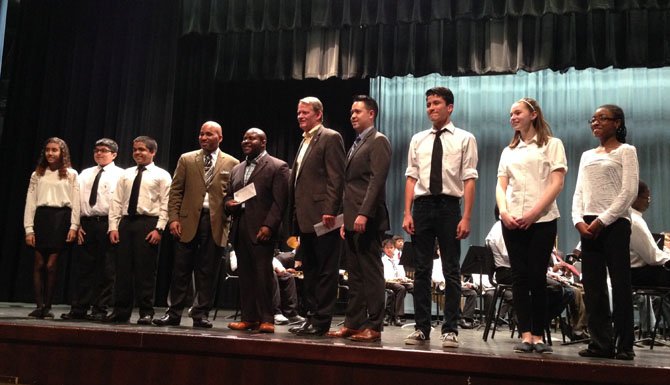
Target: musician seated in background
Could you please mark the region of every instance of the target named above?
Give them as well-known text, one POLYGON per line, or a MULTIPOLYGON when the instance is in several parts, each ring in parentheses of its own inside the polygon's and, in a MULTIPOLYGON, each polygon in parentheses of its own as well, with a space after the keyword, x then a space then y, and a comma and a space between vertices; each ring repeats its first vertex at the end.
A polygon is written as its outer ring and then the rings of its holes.
POLYGON ((551 264, 547 271, 548 287, 551 287, 553 281, 561 285, 563 292, 563 296, 560 302, 564 306, 557 305, 557 311, 562 312, 565 305, 569 306, 571 318, 562 331, 566 336, 572 340, 588 338, 588 334, 586 333, 587 315, 585 305, 583 300, 584 290, 582 285, 575 282, 575 278, 579 278, 579 272, 570 264, 565 261, 561 252, 554 248, 551 257, 551 264))
POLYGON ((404 316, 404 301, 407 291, 413 291, 413 283, 406 275, 403 266, 399 264, 399 260, 394 258, 395 247, 392 239, 385 239, 382 243, 383 253, 381 257, 384 269, 385 287, 394 293, 387 298, 387 314, 389 314, 387 321, 389 325, 401 326, 403 323, 400 318, 404 316))
MULTIPOLYGON (((639 181, 638 196, 632 205, 630 250, 632 286, 659 286, 670 287, 670 253, 666 250, 662 250, 657 246, 642 214, 649 208, 651 200, 650 190, 644 181, 639 181)), ((649 326, 653 326, 655 321, 649 319, 645 301, 640 301, 640 322, 642 330, 650 330, 649 326)), ((666 324, 670 323, 670 304, 665 300, 666 305, 663 310, 664 317, 666 324)))
POLYGON ((471 275, 461 275, 461 294, 464 299, 464 301, 460 319, 458 322, 459 327, 463 329, 471 329, 475 327, 474 317, 477 297, 479 293, 479 286, 473 280, 471 275))
POLYGON ((274 273, 273 300, 273 307, 275 311, 274 322, 277 325, 282 325, 300 323, 304 322, 304 318, 298 314, 298 298, 296 286, 294 265, 295 251, 290 252, 277 252, 272 262, 274 273))
MULTIPOLYGON (((492 227, 485 240, 487 246, 491 251, 494 258, 495 270, 492 282, 499 284, 513 285, 513 279, 509 258, 502 234, 502 225, 499 219, 499 213, 496 205, 495 212, 496 221, 492 227)), ((505 319, 511 320, 512 316, 512 303, 513 297, 512 290, 505 290, 502 303, 500 310, 500 315, 505 319)), ((485 308, 488 309, 491 304, 493 298, 493 294, 489 292, 484 292, 485 308)))

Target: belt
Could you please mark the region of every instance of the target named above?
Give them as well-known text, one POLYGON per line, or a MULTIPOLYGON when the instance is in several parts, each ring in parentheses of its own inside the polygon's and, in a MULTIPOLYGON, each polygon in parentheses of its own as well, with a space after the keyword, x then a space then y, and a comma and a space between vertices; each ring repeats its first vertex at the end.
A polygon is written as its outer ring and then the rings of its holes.
POLYGON ((108 220, 108 216, 84 216, 80 218, 82 219, 80 220, 84 221, 103 222, 107 222, 108 220))
POLYGON ((440 195, 423 195, 416 198, 415 201, 423 201, 421 200, 430 201, 451 201, 456 202, 460 201, 460 197, 453 196, 442 194, 438 194, 440 195))

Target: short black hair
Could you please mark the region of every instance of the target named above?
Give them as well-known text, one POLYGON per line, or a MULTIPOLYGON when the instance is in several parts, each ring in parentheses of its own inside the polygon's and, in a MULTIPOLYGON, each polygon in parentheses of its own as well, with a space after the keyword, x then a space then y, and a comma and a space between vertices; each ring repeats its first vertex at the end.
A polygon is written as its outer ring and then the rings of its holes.
POLYGON ((133 141, 133 143, 137 142, 141 142, 145 144, 148 150, 152 153, 156 153, 157 149, 157 141, 152 138, 148 136, 137 136, 133 141))
POLYGON ((440 97, 445 101, 447 105, 454 104, 454 97, 453 93, 449 88, 445 87, 434 87, 427 90, 425 94, 426 98, 429 96, 436 96, 440 97))
POLYGON ((367 95, 357 95, 353 97, 353 102, 363 102, 366 108, 367 109, 373 111, 374 113, 375 119, 378 115, 379 110, 378 105, 375 99, 367 95))
POLYGON ((95 147, 102 146, 106 147, 113 153, 118 153, 118 145, 114 140, 107 138, 101 138, 95 142, 95 147))

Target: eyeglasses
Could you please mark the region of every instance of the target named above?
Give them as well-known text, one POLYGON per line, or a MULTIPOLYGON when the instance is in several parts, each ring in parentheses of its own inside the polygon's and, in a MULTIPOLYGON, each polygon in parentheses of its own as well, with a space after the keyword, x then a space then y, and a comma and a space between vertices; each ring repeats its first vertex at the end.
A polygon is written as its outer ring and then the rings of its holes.
POLYGON ((111 150, 107 149, 100 148, 100 149, 97 148, 92 151, 95 153, 108 153, 112 152, 111 150))
POLYGON ((592 116, 587 122, 590 124, 592 124, 596 122, 601 123, 608 121, 613 121, 619 119, 617 118, 613 118, 605 116, 592 116))

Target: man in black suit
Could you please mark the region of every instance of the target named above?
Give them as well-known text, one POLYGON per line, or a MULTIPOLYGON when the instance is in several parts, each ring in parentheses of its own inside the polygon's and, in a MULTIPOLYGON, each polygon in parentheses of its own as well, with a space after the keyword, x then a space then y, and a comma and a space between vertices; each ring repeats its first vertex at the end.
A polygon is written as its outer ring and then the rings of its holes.
POLYGON ((328 332, 329 337, 349 338, 354 341, 373 342, 380 339, 383 325, 385 284, 383 264, 380 257, 382 234, 389 229, 388 213, 385 201, 386 180, 390 166, 391 152, 390 144, 387 138, 375 129, 374 120, 378 113, 378 106, 374 99, 365 95, 355 96, 351 109, 351 122, 357 136, 347 156, 345 171, 345 184, 343 202, 344 224, 339 232, 345 241, 349 291, 349 299, 344 326, 337 331, 328 332))
POLYGON ((323 335, 329 330, 336 301, 338 276, 340 239, 337 231, 331 231, 317 237, 314 226, 321 223, 326 229, 335 230, 335 220, 341 206, 343 187, 345 155, 342 137, 339 133, 322 126, 323 104, 316 97, 305 97, 298 102, 297 118, 304 137, 293 165, 289 186, 291 190, 289 196, 293 201, 289 204, 292 233, 300 236, 300 245, 296 257, 296 267, 302 266, 304 274, 304 289, 307 312, 307 321, 301 325, 288 330, 299 335, 323 335))
POLYGON ((252 128, 246 131, 242 144, 242 149, 247 159, 232 169, 230 189, 224 199, 226 211, 232 214, 233 218, 231 233, 232 244, 237 256, 241 303, 241 322, 233 322, 228 325, 232 330, 250 330, 265 333, 274 333, 274 314, 273 301, 274 274, 272 264, 274 245, 287 203, 289 169, 287 163, 268 154, 266 150, 266 134, 258 128, 252 128), (238 202, 233 193, 252 184, 256 194, 247 200, 238 202))

